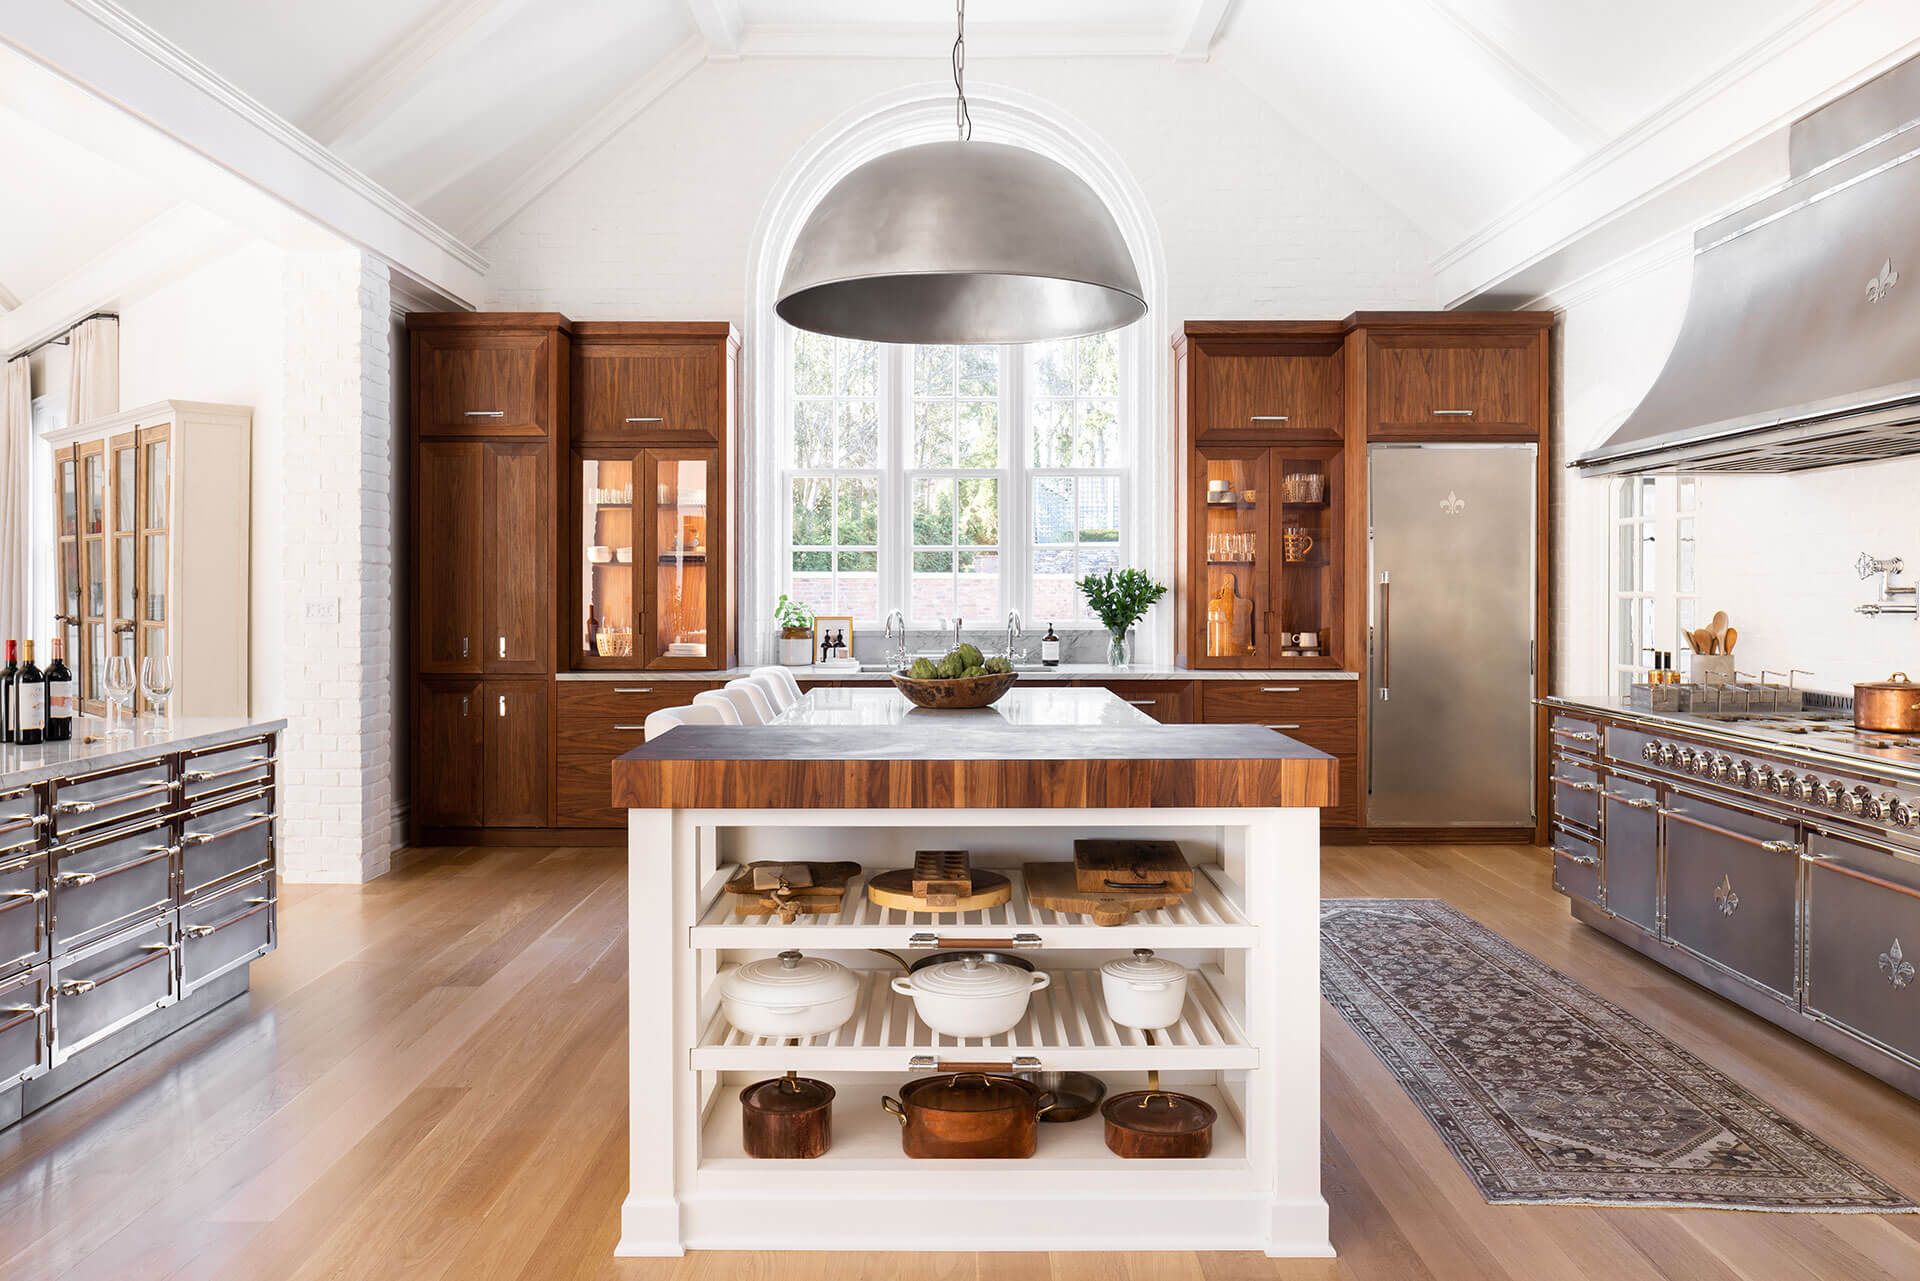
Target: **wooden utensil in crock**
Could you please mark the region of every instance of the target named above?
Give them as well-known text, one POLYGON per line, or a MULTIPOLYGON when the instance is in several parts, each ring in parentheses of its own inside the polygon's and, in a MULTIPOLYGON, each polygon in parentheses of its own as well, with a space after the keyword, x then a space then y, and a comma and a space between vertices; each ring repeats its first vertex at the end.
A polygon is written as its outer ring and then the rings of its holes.
POLYGON ((1887 681, 1854 683, 1853 721, 1857 728, 1884 733, 1920 734, 1920 684, 1910 680, 1904 672, 1896 672, 1887 681))

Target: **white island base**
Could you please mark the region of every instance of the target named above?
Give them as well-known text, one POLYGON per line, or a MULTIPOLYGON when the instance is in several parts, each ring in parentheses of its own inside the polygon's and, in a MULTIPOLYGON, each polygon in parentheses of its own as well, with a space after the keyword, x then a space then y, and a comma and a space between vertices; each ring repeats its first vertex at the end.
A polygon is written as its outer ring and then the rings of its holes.
POLYGON ((1320 1193, 1318 810, 1311 808, 1140 809, 630 810, 631 1180, 617 1253, 626 1256, 676 1256, 688 1249, 897 1251, 1256 1250, 1277 1257, 1331 1257, 1327 1206, 1320 1193), (1102 1117, 1040 1125, 1037 1155, 1027 1160, 910 1160, 901 1151, 899 1122, 879 1104, 915 1074, 962 1062, 1023 1070, 1086 1070, 1103 1078, 1109 1095, 1143 1087, 1150 1068, 1165 1086, 1204 1098, 1218 1110, 1212 1156, 1196 1160, 1126 1160, 1106 1149, 1102 1117), (871 948, 924 955, 935 943, 944 950, 1020 938, 1024 956, 1054 977, 1013 1032, 981 1042, 935 1036, 887 986, 899 965, 871 948), (1070 860, 1076 837, 1177 839, 1198 873, 1193 895, 1116 927, 1031 906, 1018 871, 1024 862, 1070 860), (730 1027, 719 1007, 716 978, 727 967, 791 947, 863 970, 862 1005, 837 1032, 796 1042, 750 1037, 730 1027), (742 1151, 740 1087, 792 1070, 834 1085, 831 1150, 816 1160, 753 1160, 742 1151), (867 874, 911 864, 915 849, 960 849, 1015 880, 1011 903, 978 913, 907 913, 874 908, 863 894, 867 874), (736 865, 756 859, 852 859, 863 866, 838 915, 795 920, 733 917, 720 887, 736 865), (1100 994, 1099 964, 1138 946, 1182 962, 1194 973, 1181 1022, 1150 1037, 1110 1021, 1100 994))

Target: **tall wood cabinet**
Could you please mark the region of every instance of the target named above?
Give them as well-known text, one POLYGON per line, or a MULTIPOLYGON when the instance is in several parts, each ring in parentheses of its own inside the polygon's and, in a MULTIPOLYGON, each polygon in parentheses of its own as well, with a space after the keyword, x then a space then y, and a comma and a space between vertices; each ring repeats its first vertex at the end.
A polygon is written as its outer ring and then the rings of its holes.
POLYGON ((138 683, 143 659, 167 658, 175 678, 168 709, 179 716, 246 716, 250 699, 251 410, 243 406, 168 400, 66 427, 46 437, 54 450, 57 597, 56 634, 64 639, 84 712, 102 716, 108 708, 102 675, 109 657, 122 654, 130 660, 135 711, 150 710, 138 683))

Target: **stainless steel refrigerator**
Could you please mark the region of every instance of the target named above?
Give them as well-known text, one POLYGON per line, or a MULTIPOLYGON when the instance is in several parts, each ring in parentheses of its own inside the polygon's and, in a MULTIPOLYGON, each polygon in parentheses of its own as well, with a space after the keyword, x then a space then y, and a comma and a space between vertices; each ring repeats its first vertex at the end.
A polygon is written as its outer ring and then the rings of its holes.
POLYGON ((1367 821, 1373 826, 1524 826, 1534 822, 1534 693, 1536 554, 1536 447, 1532 445, 1375 445, 1369 448, 1369 704, 1367 821))

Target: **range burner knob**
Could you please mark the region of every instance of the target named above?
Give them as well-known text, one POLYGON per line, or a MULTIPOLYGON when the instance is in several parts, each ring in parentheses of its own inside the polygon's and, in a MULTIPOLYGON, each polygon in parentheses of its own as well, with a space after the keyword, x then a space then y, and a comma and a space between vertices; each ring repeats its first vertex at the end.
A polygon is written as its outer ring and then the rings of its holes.
POLYGON ((1795 799, 1801 801, 1807 801, 1811 799, 1816 786, 1814 781, 1810 776, 1797 779, 1792 783, 1791 796, 1795 799))
POLYGON ((1761 766, 1753 774, 1752 786, 1757 790, 1773 792, 1777 791, 1779 781, 1771 767, 1761 766))
POLYGON ((1777 795, 1791 796, 1795 777, 1791 771, 1782 770, 1769 782, 1769 790, 1777 795))
POLYGON ((1734 769, 1734 761, 1728 756, 1723 754, 1714 758, 1711 765, 1711 776, 1718 781, 1727 781, 1733 777, 1734 769))
POLYGON ((1669 766, 1674 765, 1679 756, 1679 750, 1674 744, 1668 743, 1660 745, 1659 752, 1659 758, 1662 763, 1669 766))
POLYGON ((1891 818, 1896 825, 1911 828, 1920 822, 1920 816, 1911 805, 1903 801, 1895 801, 1891 807, 1891 818))
POLYGON ((1857 815, 1864 814, 1872 797, 1864 785, 1842 793, 1838 802, 1839 807, 1847 813, 1857 815))
POLYGON ((1893 797, 1886 795, 1868 797, 1864 802, 1863 813, 1868 819, 1878 822, 1886 821, 1894 804, 1893 797))
POLYGON ((1825 807, 1836 803, 1838 793, 1834 787, 1825 783, 1816 782, 1812 787, 1811 794, 1808 798, 1816 806, 1825 807))
POLYGON ((1754 768, 1750 762, 1742 760, 1734 763, 1732 773, 1734 782, 1738 785, 1744 787, 1757 786, 1757 776, 1754 768))
POLYGON ((1649 740, 1642 746, 1642 755, 1644 759, 1650 762, 1658 761, 1661 755, 1661 744, 1656 740, 1649 740))

